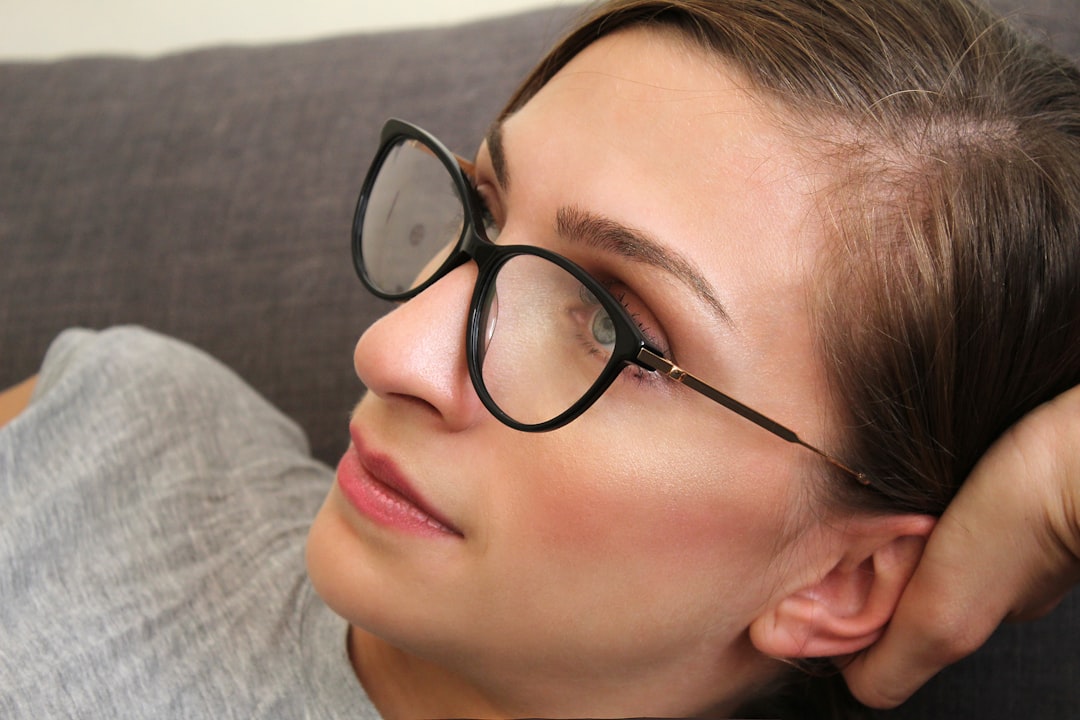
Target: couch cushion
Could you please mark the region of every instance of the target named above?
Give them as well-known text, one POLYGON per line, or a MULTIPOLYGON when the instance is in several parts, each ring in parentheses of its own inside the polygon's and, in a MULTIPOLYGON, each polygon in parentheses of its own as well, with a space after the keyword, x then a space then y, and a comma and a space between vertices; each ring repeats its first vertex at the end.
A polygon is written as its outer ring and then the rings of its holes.
POLYGON ((387 308, 364 292, 349 262, 349 231, 354 202, 385 118, 398 115, 431 130, 459 152, 469 154, 515 85, 563 29, 573 10, 563 8, 438 29, 364 35, 273 47, 211 49, 150 60, 108 58, 0 66, 0 388, 35 372, 50 339, 65 326, 138 322, 190 341, 222 359, 303 426, 319 458, 334 463, 347 444, 346 417, 362 390, 352 370, 351 349, 364 327, 387 308))

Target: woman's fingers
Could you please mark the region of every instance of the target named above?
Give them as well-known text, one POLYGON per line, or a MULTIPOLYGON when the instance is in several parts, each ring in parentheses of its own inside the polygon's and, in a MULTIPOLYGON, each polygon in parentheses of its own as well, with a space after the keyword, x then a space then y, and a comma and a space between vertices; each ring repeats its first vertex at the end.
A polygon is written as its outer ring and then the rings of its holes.
POLYGON ((932 533, 919 566, 906 589, 884 637, 845 667, 844 674, 852 693, 866 705, 883 708, 898 706, 939 670, 978 649, 1003 620, 1036 618, 1054 606, 1080 576, 1080 389, 1075 388, 1029 414, 995 444, 977 466, 932 533))

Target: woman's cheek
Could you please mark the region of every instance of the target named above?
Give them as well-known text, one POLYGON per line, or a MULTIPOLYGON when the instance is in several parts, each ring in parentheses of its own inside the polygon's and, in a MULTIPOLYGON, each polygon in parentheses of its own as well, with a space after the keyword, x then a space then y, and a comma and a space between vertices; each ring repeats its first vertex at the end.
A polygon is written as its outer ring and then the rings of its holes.
POLYGON ((595 565, 609 569, 623 561, 626 570, 646 578, 657 573, 669 574, 673 568, 688 566, 695 572, 703 572, 705 563, 714 564, 720 555, 725 556, 725 572, 741 572, 761 561, 760 547, 775 547, 776 528, 781 518, 777 498, 770 498, 766 486, 747 481, 753 463, 737 456, 726 457, 727 463, 711 462, 684 449, 667 452, 651 446, 648 453, 604 442, 607 452, 571 447, 532 466, 536 475, 519 481, 524 499, 514 504, 527 514, 517 528, 530 527, 536 552, 546 558, 560 557, 579 566, 595 565))

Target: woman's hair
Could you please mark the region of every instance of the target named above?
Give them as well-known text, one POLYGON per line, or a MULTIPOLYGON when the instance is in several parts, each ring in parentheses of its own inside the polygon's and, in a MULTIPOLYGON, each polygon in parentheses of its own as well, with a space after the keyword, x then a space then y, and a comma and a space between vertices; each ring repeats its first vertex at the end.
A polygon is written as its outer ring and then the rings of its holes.
POLYGON ((613 0, 597 7, 535 69, 507 104, 502 116, 514 113, 575 55, 599 37, 630 26, 670 27, 741 71, 763 96, 779 102, 787 129, 809 156, 825 161, 831 176, 816 200, 830 240, 809 292, 818 349, 840 417, 833 439, 835 454, 870 478, 871 490, 840 476, 823 485, 835 507, 940 514, 984 451, 1025 412, 1080 382, 1080 73, 1072 63, 1018 32, 998 16, 968 0, 613 0))
POLYGON ((820 484, 832 508, 940 514, 987 447, 1027 411, 1080 382, 1080 74, 1070 62, 1014 30, 1000 18, 967 0, 615 0, 597 7, 526 79, 502 114, 514 113, 576 54, 599 37, 630 26, 670 27, 742 72, 762 96, 781 108, 779 120, 810 157, 825 161, 828 178, 815 200, 828 238, 809 297, 819 355, 840 417, 832 438, 835 454, 870 478, 870 489, 840 475, 820 484))

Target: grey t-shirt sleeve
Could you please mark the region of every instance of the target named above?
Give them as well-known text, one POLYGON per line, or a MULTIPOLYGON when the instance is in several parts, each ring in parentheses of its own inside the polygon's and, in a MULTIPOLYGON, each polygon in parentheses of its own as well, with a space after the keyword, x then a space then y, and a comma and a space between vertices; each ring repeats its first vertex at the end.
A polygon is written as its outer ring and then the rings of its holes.
POLYGON ((302 554, 307 529, 333 478, 329 468, 311 459, 301 430, 221 364, 190 346, 134 327, 99 332, 67 331, 48 351, 30 406, 0 433, 0 717, 378 717, 352 672, 345 651, 346 624, 323 605, 307 581, 302 554))

